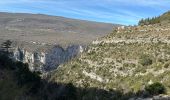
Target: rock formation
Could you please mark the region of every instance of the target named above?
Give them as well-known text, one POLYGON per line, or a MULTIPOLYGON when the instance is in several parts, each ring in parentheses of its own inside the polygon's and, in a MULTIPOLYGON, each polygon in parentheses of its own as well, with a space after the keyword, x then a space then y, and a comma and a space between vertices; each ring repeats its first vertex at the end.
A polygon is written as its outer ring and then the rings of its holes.
POLYGON ((16 47, 13 51, 13 57, 16 61, 20 61, 26 63, 30 64, 29 65, 29 69, 32 71, 37 71, 44 72, 49 71, 56 68, 61 64, 73 58, 84 51, 84 48, 82 46, 78 45, 71 45, 73 46, 68 46, 65 50, 63 47, 59 46, 55 46, 46 50, 29 51, 27 49, 19 47, 16 47))

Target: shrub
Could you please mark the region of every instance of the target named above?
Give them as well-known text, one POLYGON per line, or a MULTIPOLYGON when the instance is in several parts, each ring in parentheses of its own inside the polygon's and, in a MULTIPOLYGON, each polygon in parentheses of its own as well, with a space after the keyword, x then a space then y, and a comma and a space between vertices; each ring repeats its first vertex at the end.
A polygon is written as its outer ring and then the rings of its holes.
POLYGON ((12 65, 14 65, 14 62, 9 58, 7 53, 5 52, 0 52, 0 69, 8 69, 12 70, 16 68, 12 65))
POLYGON ((150 57, 151 56, 146 55, 142 55, 139 60, 139 62, 141 65, 146 66, 151 65, 153 61, 152 60, 150 57))
POLYGON ((18 83, 18 85, 22 87, 23 86, 29 87, 27 88, 29 89, 28 92, 33 93, 37 92, 39 88, 41 83, 40 82, 41 79, 39 75, 39 72, 31 72, 28 67, 28 64, 24 64, 21 62, 16 62, 16 64, 17 68, 18 68, 16 72, 16 76, 18 83))
POLYGON ((165 63, 164 68, 168 68, 170 64, 170 63, 165 63))
POLYGON ((166 93, 166 89, 163 84, 162 84, 158 82, 154 83, 145 87, 145 89, 148 93, 149 91, 149 94, 153 95, 157 95, 166 93))
POLYGON ((67 93, 65 94, 68 99, 71 100, 77 100, 76 94, 77 94, 76 86, 75 88, 74 85, 72 83, 68 83, 68 86, 67 84, 66 89, 67 93))

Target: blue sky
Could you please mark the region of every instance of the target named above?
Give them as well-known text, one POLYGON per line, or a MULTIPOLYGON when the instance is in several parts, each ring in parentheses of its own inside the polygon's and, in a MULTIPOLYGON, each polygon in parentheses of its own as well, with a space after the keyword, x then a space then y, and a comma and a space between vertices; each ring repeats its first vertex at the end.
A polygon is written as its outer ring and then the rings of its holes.
POLYGON ((132 25, 137 24, 138 20, 142 18, 150 17, 159 15, 169 10, 170 10, 170 0, 0 0, 0 11, 3 12, 11 12, 32 13, 38 13, 51 15, 62 16, 72 18, 88 20, 103 22, 114 23, 129 25, 132 25))

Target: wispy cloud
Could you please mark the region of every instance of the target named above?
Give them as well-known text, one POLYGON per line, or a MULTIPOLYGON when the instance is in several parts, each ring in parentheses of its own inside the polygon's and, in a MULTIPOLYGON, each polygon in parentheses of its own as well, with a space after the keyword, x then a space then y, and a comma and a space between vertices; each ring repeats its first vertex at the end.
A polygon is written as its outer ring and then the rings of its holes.
POLYGON ((168 0, 89 0, 91 1, 83 0, 4 0, 0 0, 0 11, 20 12, 39 13, 54 15, 69 17, 74 18, 91 20, 96 21, 106 22, 124 24, 128 25, 129 24, 135 24, 137 23, 139 19, 158 15, 170 9, 170 5, 169 7, 170 1, 168 0))

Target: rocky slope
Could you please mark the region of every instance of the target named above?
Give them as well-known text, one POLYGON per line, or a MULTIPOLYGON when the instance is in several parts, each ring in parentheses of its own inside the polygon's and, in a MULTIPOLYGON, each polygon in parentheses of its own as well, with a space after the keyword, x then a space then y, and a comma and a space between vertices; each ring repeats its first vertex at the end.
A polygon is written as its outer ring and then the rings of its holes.
MULTIPOLYGON (((53 72, 51 80, 64 83, 69 83, 69 82, 73 83, 76 87, 84 87, 86 88, 95 87, 106 90, 106 91, 117 90, 123 91, 125 93, 133 92, 134 93, 138 93, 138 91, 142 91, 146 86, 155 82, 160 82, 165 86, 167 90, 167 94, 170 94, 170 81, 169 83, 170 77, 170 23, 163 24, 159 23, 159 24, 139 26, 125 27, 122 26, 115 30, 110 34, 102 38, 100 38, 93 42, 89 47, 88 51, 83 53, 80 57, 60 66, 57 70, 53 72)), ((105 100, 109 100, 115 95, 113 93, 112 96, 106 96, 105 100)), ((99 98, 95 100, 104 100, 104 99, 99 98)), ((94 91, 90 94, 96 95, 94 91)), ((87 95, 85 95, 86 98, 91 98, 87 95)))

